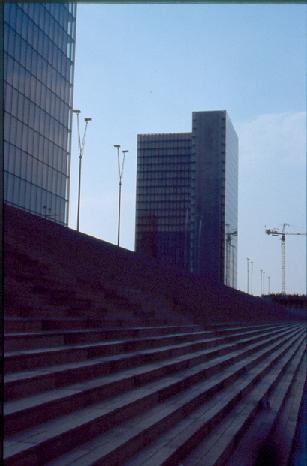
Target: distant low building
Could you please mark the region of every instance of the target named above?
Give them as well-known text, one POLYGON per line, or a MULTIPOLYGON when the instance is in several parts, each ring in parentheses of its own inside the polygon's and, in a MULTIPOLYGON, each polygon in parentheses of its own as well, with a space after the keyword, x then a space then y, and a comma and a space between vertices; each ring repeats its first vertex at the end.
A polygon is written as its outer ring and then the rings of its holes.
POLYGON ((184 133, 142 134, 138 136, 137 196, 136 205, 136 233, 135 250, 159 258, 162 262, 175 265, 215 281, 236 288, 237 284, 237 244, 238 222, 238 138, 226 111, 192 112, 192 132, 184 133))
POLYGON ((271 295, 267 295, 263 296, 263 299, 272 302, 282 305, 288 308, 289 309, 296 309, 303 310, 307 311, 307 296, 305 295, 293 295, 273 294, 269 294, 271 295))

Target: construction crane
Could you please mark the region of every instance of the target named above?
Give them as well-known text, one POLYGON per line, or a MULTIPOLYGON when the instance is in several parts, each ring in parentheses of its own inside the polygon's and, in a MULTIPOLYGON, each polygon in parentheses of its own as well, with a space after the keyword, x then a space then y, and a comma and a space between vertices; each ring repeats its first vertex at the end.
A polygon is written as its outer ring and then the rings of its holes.
POLYGON ((265 229, 266 234, 274 236, 281 236, 281 242, 282 264, 282 294, 286 294, 286 266, 285 247, 285 243, 286 235, 299 235, 306 236, 307 234, 307 233, 302 233, 286 232, 286 227, 291 225, 284 223, 281 231, 275 228, 273 229, 265 229))

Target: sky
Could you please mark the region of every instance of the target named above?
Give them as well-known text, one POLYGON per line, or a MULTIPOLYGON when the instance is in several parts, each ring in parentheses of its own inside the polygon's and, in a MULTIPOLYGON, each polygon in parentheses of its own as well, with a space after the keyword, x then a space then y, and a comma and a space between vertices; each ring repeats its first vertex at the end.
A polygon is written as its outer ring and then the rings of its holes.
MULTIPOLYGON (((115 244, 117 240, 118 173, 115 143, 128 150, 123 178, 121 228, 120 246, 134 250, 137 143, 137 133, 190 132, 192 111, 227 110, 239 138, 239 213, 238 236, 238 288, 247 291, 247 256, 253 263, 253 273, 250 266, 250 292, 260 295, 261 268, 264 272, 263 292, 268 293, 268 275, 271 292, 281 292, 281 242, 279 238, 266 235, 265 228, 280 228, 286 222, 288 232, 306 232, 306 6, 290 4, 279 5, 227 4, 216 5, 200 4, 114 4, 91 4, 78 4, 74 92, 74 107, 81 110, 81 133, 84 126, 83 117, 91 117, 87 132, 82 169, 80 220, 80 231, 115 244)), ((286 238, 286 292, 291 293, 306 293, 306 237, 291 235, 286 238)), ((76 125, 74 120, 72 138, 70 227, 76 228, 78 174, 78 151, 76 125)))

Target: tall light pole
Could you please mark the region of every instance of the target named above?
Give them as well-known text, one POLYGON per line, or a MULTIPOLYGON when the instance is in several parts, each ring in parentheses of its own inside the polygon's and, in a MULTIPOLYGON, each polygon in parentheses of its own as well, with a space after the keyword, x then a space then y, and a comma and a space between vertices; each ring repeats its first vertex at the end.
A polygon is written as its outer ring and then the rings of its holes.
POLYGON ((78 134, 79 156, 79 167, 78 188, 78 195, 77 216, 77 224, 76 228, 79 233, 80 208, 80 203, 81 183, 81 179, 82 161, 83 151, 84 153, 85 140, 86 132, 88 124, 92 119, 90 118, 84 118, 85 124, 84 132, 83 135, 82 140, 81 142, 80 131, 80 124, 79 120, 80 110, 73 110, 73 111, 77 116, 77 128, 78 134))
POLYGON ((262 297, 263 289, 263 276, 264 272, 261 268, 260 272, 261 274, 261 295, 262 297))
POLYGON ((250 290, 252 295, 253 293, 253 282, 252 284, 253 276, 253 269, 254 263, 255 262, 251 261, 251 270, 250 285, 250 290))
POLYGON ((266 277, 268 278, 268 294, 270 294, 270 276, 266 277))
POLYGON ((117 144, 112 146, 117 149, 118 170, 119 181, 119 185, 118 206, 118 229, 117 242, 117 246, 119 246, 120 242, 120 231, 121 211, 121 200, 122 182, 124 169, 125 157, 128 150, 122 150, 122 154, 123 154, 121 161, 120 159, 120 155, 119 150, 121 146, 117 144))
POLYGON ((249 293, 249 266, 250 260, 247 256, 246 261, 247 259, 247 293, 249 293))

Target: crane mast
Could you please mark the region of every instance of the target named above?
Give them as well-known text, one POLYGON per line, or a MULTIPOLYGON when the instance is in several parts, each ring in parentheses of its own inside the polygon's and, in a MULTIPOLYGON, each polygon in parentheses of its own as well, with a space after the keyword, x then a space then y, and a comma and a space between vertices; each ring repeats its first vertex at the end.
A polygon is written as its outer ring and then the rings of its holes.
POLYGON ((282 294, 286 294, 286 249, 285 245, 286 235, 307 235, 307 233, 302 233, 286 232, 286 227, 291 225, 284 223, 281 231, 275 228, 276 229, 265 229, 266 234, 274 236, 281 236, 281 261, 282 283, 282 294))
POLYGON ((282 265, 282 294, 286 294, 286 267, 285 240, 285 229, 287 225, 288 224, 283 224, 283 227, 281 237, 281 246, 282 262, 281 267, 282 265))

